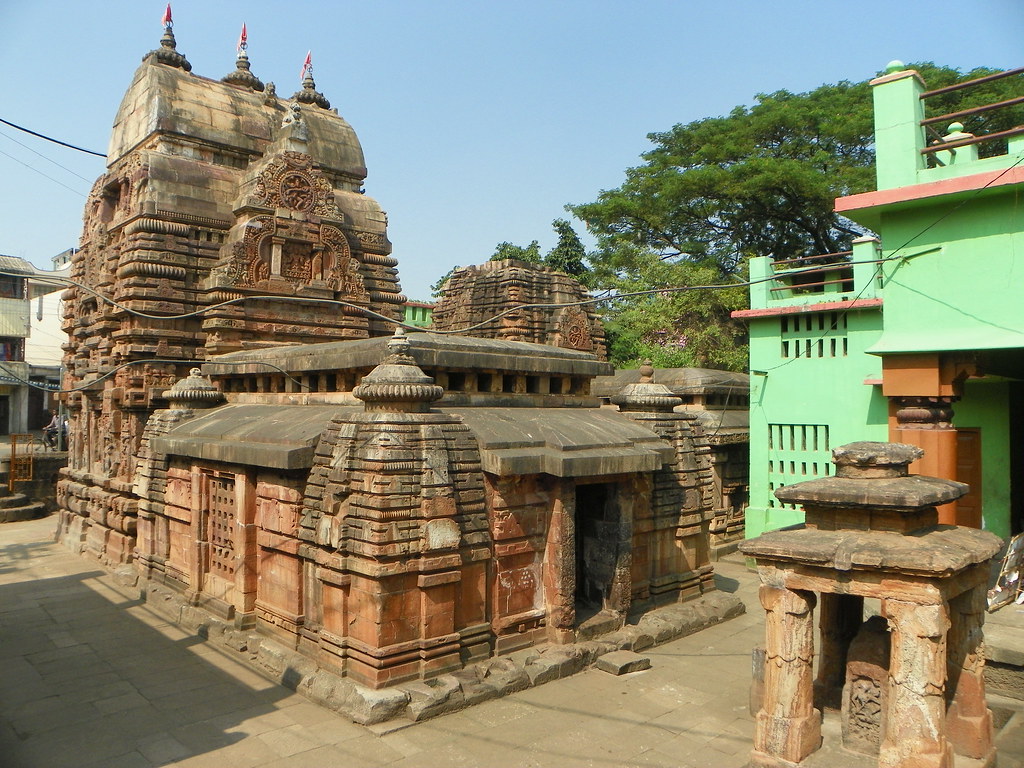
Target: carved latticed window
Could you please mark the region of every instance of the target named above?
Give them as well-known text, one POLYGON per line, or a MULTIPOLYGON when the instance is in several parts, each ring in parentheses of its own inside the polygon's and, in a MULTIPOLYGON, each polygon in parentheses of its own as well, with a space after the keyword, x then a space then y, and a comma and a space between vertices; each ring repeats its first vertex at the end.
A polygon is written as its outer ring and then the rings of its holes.
POLYGON ((774 497, 774 491, 786 485, 829 475, 832 467, 830 449, 829 426, 818 424, 769 424, 768 468, 769 490, 768 506, 772 508, 797 509, 795 505, 782 503, 774 497))
POLYGON ((228 579, 233 579, 235 567, 235 550, 234 533, 236 513, 235 479, 234 475, 209 473, 206 478, 207 497, 206 502, 206 535, 209 546, 209 560, 208 573, 228 579))
POLYGON ((846 313, 841 311, 833 311, 781 316, 780 321, 781 358, 825 358, 844 357, 848 355, 847 321, 846 313))

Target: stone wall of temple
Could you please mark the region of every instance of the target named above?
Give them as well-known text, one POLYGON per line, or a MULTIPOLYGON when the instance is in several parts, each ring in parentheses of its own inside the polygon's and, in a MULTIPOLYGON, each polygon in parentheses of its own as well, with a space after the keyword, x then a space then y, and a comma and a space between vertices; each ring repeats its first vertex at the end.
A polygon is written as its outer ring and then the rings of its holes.
MULTIPOLYGON (((387 343, 393 353, 360 380, 351 395, 364 406, 223 404, 221 392, 197 370, 163 394, 169 406, 154 412, 144 434, 133 487, 140 499, 136 565, 146 578, 168 585, 221 618, 274 635, 326 667, 372 688, 432 677, 490 657, 545 642, 574 642, 621 628, 630 614, 697 597, 714 588, 708 553, 708 522, 712 515, 713 484, 708 443, 694 415, 671 411, 678 399, 648 383, 636 384, 617 415, 595 407, 440 409, 432 406, 444 393, 414 362, 404 336, 387 343), (520 440, 514 430, 481 431, 481 420, 466 417, 473 410, 504 411, 521 422, 540 409, 549 424, 567 423, 596 455, 570 472, 516 472, 495 463, 494 455, 520 440), (275 434, 260 433, 258 446, 241 446, 231 425, 247 431, 263 414, 282 425, 275 434), (645 442, 643 452, 622 443, 607 453, 599 444, 616 428, 645 442), (622 455, 643 456, 646 450, 658 451, 644 471, 625 471, 622 455), (288 458, 301 444, 311 446, 310 459, 288 458), (287 435, 283 422, 306 419, 306 425, 287 435)), ((512 461, 542 452, 513 448, 512 461)), ((523 393, 519 396, 533 403, 546 395, 523 393)), ((448 349, 459 349, 459 340, 446 339, 448 349)), ((519 351, 497 344, 515 360, 519 351)), ((492 355, 489 366, 506 362, 492 355)), ((568 453, 581 454, 575 441, 568 453)))
POLYGON ((472 336, 538 343, 591 352, 604 361, 606 355, 604 329, 591 304, 580 306, 549 306, 583 301, 592 298, 579 281, 552 268, 515 260, 505 260, 462 268, 450 277, 433 314, 433 328, 440 331, 461 333, 472 336))
POLYGON ((60 537, 106 561, 123 562, 132 559, 140 507, 131 487, 134 461, 148 417, 163 404, 160 395, 201 359, 228 351, 333 339, 361 338, 390 332, 389 323, 364 311, 399 320, 403 301, 382 209, 360 189, 366 174, 361 148, 353 130, 316 90, 310 73, 292 99, 282 98, 252 75, 243 49, 236 71, 220 82, 193 75, 168 26, 159 49, 144 58, 116 116, 106 171, 96 182, 86 204, 80 250, 73 256, 71 278, 79 284, 65 291, 66 379, 70 417, 70 463, 60 482, 60 537))
POLYGON ((674 449, 674 460, 654 473, 651 506, 636 508, 633 519, 633 600, 637 610, 696 596, 713 587, 709 553, 709 526, 714 514, 715 490, 710 446, 694 414, 673 412, 670 404, 665 411, 630 410, 628 404, 620 404, 626 415, 643 424, 666 440, 674 449))

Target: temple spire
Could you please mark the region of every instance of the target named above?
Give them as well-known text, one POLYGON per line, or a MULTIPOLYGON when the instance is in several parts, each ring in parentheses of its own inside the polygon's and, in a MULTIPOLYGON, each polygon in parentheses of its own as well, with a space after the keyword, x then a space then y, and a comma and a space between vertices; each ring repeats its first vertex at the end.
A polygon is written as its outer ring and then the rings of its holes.
POLYGON ((150 52, 144 57, 144 61, 154 58, 158 62, 170 66, 182 69, 188 73, 193 68, 184 55, 176 50, 176 42, 173 32, 173 22, 170 2, 168 3, 162 18, 164 32, 160 40, 160 48, 150 52))
POLYGON ((300 74, 302 81, 302 89, 294 94, 292 98, 301 103, 315 105, 325 109, 330 109, 330 103, 323 94, 317 91, 313 76, 313 70, 311 60, 311 52, 308 51, 300 74))
POLYGON ((255 91, 262 92, 265 86, 261 80, 250 71, 250 64, 247 53, 247 31, 245 23, 243 23, 237 46, 236 70, 221 78, 223 82, 250 88, 255 91))

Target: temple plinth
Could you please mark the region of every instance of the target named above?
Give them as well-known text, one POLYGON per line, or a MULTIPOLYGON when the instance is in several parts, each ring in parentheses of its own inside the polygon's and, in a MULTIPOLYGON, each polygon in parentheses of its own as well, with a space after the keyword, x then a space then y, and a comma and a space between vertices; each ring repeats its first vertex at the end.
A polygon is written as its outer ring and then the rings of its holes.
POLYGON ((907 466, 924 454, 919 447, 901 444, 861 442, 834 450, 835 475, 777 489, 776 496, 783 502, 803 505, 807 521, 802 528, 774 531, 740 545, 741 552, 756 559, 766 617, 765 695, 757 719, 751 766, 798 765, 821 746, 822 710, 839 709, 845 748, 877 755, 879 767, 951 768, 958 755, 994 765, 991 717, 984 700, 982 630, 988 563, 1001 548, 995 534, 971 528, 938 524, 937 506, 962 497, 969 489, 962 483, 908 474, 907 466), (820 605, 821 644, 817 678, 812 677, 814 654, 813 612, 820 605), (864 622, 863 598, 880 599, 884 627, 877 618, 864 622))

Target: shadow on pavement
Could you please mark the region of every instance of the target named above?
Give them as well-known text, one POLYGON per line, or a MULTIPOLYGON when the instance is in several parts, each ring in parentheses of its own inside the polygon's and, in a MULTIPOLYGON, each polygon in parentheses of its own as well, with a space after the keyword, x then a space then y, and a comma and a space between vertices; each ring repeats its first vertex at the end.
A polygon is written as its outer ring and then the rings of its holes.
MULTIPOLYGON (((251 721, 275 710, 274 702, 292 694, 220 654, 216 649, 172 626, 114 589, 104 571, 92 570, 85 561, 68 565, 66 554, 47 542, 17 542, 0 546, 0 763, 6 768, 52 768, 97 766, 160 766, 234 744, 260 725, 251 721), (62 568, 66 572, 80 567, 81 573, 44 577, 62 568)), ((0 528, 0 542, 7 528, 0 528)))

